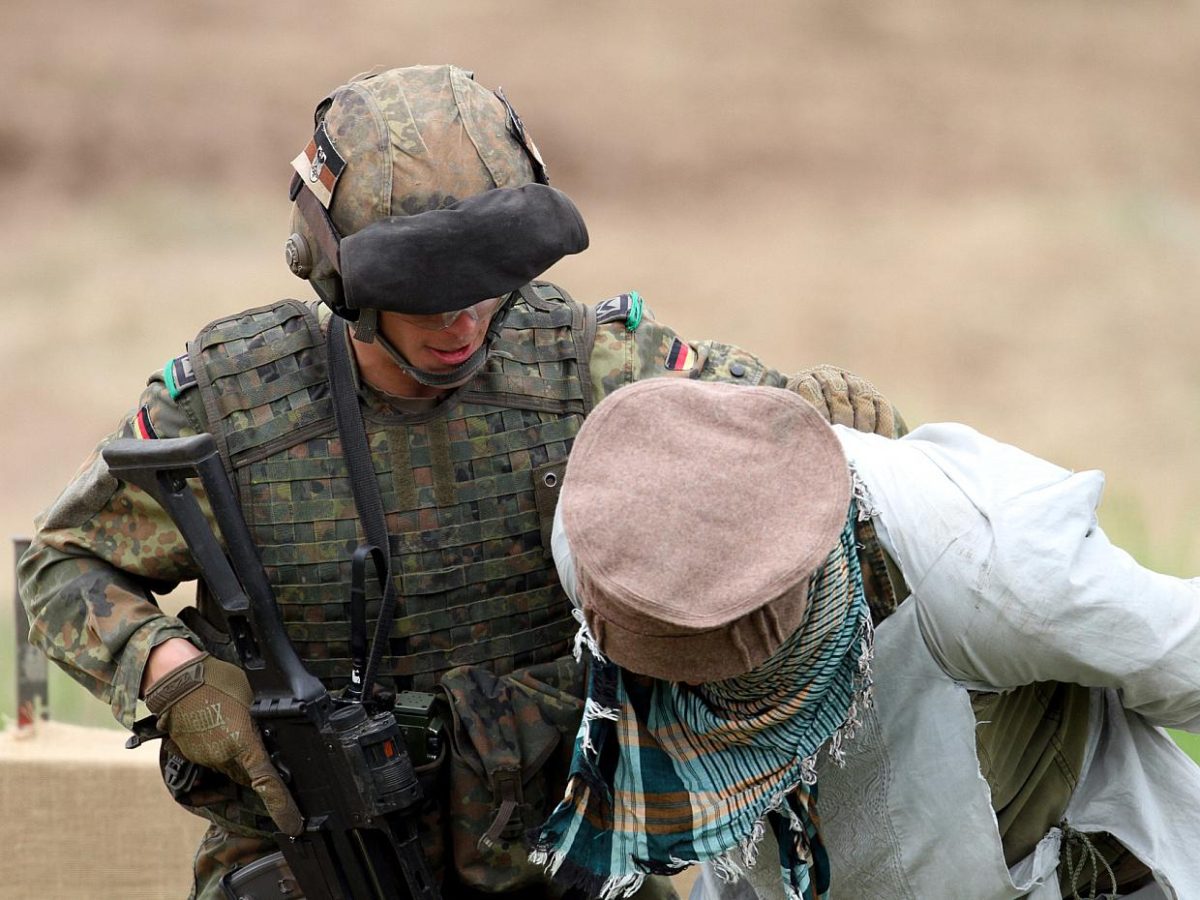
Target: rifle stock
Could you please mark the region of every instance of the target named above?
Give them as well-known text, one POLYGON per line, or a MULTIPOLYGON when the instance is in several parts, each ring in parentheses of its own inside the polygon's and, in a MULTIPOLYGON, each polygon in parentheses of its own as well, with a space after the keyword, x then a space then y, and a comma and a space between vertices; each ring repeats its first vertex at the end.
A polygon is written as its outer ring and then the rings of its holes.
POLYGON ((116 439, 102 450, 112 474, 145 490, 167 511, 187 542, 206 583, 224 613, 236 651, 255 695, 250 710, 272 759, 290 789, 305 820, 304 832, 295 838, 276 833, 280 849, 305 897, 347 900, 438 900, 439 893, 419 846, 416 824, 422 793, 392 711, 369 711, 362 702, 336 698, 306 669, 288 638, 271 589, 211 434, 190 437, 155 440, 116 439), (221 546, 190 485, 190 479, 199 479, 225 546, 221 546))

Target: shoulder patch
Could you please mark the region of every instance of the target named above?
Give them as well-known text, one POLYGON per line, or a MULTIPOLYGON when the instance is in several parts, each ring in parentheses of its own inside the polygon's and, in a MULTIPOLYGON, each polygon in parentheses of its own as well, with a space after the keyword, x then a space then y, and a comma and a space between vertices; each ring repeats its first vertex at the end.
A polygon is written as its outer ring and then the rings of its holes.
POLYGON ((640 294, 635 291, 615 296, 602 301, 595 306, 598 324, 624 321, 628 332, 636 331, 642 320, 644 304, 640 294))
POLYGON ((697 354, 694 347, 676 337, 672 343, 667 354, 664 365, 668 371, 686 371, 691 369, 696 362, 697 354))
POLYGON ((185 390, 196 385, 197 381, 188 352, 168 361, 163 370, 164 383, 172 399, 178 399, 179 395, 185 390))
POLYGON ((144 403, 139 409, 134 419, 134 430, 138 438, 142 440, 153 440, 159 438, 151 421, 148 406, 144 403))

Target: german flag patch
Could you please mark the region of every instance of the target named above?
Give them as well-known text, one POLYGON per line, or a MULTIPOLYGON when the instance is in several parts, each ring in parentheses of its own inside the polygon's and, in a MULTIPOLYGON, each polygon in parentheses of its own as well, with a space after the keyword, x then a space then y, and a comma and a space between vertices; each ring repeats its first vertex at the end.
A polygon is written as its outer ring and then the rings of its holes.
POLYGON ((345 161, 337 150, 327 132, 325 123, 323 120, 305 149, 294 158, 291 164, 303 182, 326 208, 330 207, 337 181, 345 167, 345 161))
POLYGON ((134 429, 139 439, 146 440, 158 439, 158 436, 152 424, 147 406, 143 404, 138 411, 134 420, 134 429))
POLYGON ((694 366, 697 356, 696 351, 688 344, 675 337, 666 358, 665 367, 668 371, 688 371, 694 366))

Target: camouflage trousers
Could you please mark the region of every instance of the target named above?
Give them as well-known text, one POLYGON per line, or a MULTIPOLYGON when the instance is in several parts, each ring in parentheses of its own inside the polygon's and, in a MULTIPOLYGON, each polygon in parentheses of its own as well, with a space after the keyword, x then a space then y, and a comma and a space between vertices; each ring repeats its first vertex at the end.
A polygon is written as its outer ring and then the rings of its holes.
POLYGON ((193 886, 188 900, 227 900, 220 883, 222 878, 228 873, 272 852, 277 849, 274 840, 230 833, 214 823, 207 830, 197 850, 193 867, 193 886))
MULTIPOLYGON (((272 839, 236 834, 213 823, 206 832, 197 851, 194 863, 193 886, 188 900, 227 900, 220 882, 226 874, 275 851, 277 847, 272 839)), ((480 900, 490 897, 502 897, 506 900, 584 900, 583 895, 569 891, 565 892, 547 884, 502 894, 485 894, 457 885, 443 886, 443 897, 447 900, 480 900)), ((634 896, 634 900, 680 900, 669 879, 651 876, 634 896)), ((291 900, 304 900, 301 896, 291 900)))

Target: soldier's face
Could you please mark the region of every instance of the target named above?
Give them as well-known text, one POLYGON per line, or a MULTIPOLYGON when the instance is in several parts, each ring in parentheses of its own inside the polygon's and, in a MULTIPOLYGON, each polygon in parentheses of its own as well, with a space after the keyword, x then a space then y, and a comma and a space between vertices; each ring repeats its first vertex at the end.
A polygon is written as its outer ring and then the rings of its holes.
POLYGON ((480 311, 476 318, 462 312, 447 327, 432 331, 408 321, 399 314, 384 311, 379 314, 379 327, 385 337, 414 368, 433 373, 449 372, 466 361, 483 344, 495 307, 480 311))

